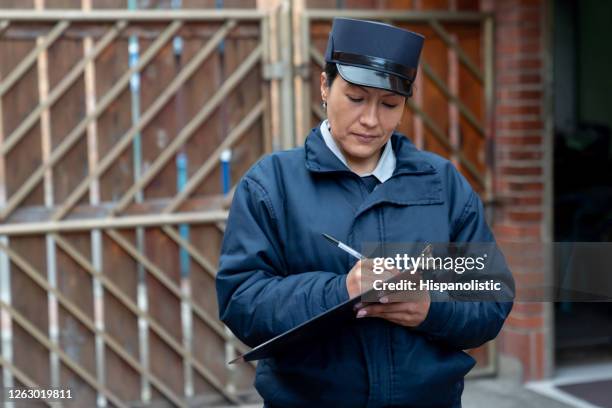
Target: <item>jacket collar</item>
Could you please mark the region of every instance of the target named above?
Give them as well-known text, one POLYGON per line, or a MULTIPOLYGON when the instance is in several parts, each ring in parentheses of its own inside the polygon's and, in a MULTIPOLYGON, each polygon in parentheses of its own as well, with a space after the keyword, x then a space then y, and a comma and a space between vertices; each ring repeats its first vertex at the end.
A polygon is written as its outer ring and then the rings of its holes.
MULTIPOLYGON (((382 183, 388 180, 392 176, 396 166, 396 160, 391 141, 389 140, 382 149, 382 153, 375 168, 370 173, 359 175, 362 177, 373 175, 382 183)), ((348 167, 346 159, 334 139, 330 132, 328 120, 327 119, 323 121, 319 127, 321 134, 326 145, 343 164, 348 167)))
MULTIPOLYGON (((392 145, 396 158, 396 167, 392 177, 366 197, 357 210, 356 217, 381 203, 392 203, 398 205, 426 205, 443 203, 442 192, 442 183, 435 167, 422 158, 422 154, 409 139, 399 133, 394 132, 391 137, 392 145), (404 183, 403 177, 412 177, 409 184, 404 183)), ((355 175, 352 171, 338 159, 326 145, 318 127, 312 129, 305 142, 305 154, 306 166, 309 171, 317 173, 345 173, 355 175)))
MULTIPOLYGON (((351 172, 349 168, 327 147, 323 139, 319 126, 312 129, 305 142, 305 150, 306 166, 309 171, 321 173, 334 172, 351 172)), ((419 157, 420 153, 411 141, 400 133, 394 132, 391 137, 391 142, 396 158, 396 167, 392 177, 403 174, 431 174, 436 173, 436 169, 429 163, 419 157)))

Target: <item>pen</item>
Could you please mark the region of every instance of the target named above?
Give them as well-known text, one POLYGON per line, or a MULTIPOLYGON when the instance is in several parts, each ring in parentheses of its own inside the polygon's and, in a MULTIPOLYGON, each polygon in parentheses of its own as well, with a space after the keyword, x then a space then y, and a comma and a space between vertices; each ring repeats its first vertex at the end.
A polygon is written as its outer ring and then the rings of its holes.
POLYGON ((354 257, 360 260, 366 259, 366 257, 352 248, 327 234, 323 233, 322 236, 334 244, 339 248, 354 257))

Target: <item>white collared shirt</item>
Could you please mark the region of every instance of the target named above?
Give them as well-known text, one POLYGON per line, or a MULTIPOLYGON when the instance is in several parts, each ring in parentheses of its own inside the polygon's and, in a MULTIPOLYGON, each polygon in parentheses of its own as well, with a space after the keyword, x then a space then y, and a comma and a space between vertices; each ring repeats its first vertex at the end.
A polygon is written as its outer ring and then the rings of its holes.
MULTIPOLYGON (((388 140, 381 156, 374 170, 370 173, 359 175, 362 177, 373 175, 382 183, 388 180, 392 175, 396 166, 396 158, 392 148, 391 140, 388 140)), ((333 138, 330 129, 328 120, 326 119, 320 124, 320 130, 326 145, 345 166, 350 169, 347 163, 346 159, 333 138)))

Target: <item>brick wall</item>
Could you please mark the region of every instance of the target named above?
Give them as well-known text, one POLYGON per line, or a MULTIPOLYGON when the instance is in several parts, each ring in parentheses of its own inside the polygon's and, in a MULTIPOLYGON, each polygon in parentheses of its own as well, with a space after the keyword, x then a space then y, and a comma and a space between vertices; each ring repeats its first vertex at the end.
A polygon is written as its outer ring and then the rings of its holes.
MULTIPOLYGON (((545 0, 482 0, 482 10, 494 12, 495 26, 496 102, 494 124, 495 152, 494 189, 500 203, 495 212, 495 235, 502 247, 509 247, 516 243, 530 243, 535 253, 543 248, 538 244, 547 241, 546 211, 548 203, 546 191, 553 179, 548 179, 545 158, 546 129, 545 86, 546 46, 547 8, 545 0)), ((550 304, 539 303, 517 302, 498 340, 501 353, 518 358, 523 365, 523 379, 526 381, 546 377, 552 362, 551 339, 552 333, 548 320, 550 304)), ((544 263, 541 258, 526 262, 524 252, 515 248, 505 252, 516 279, 519 298, 524 286, 544 281, 544 263)))

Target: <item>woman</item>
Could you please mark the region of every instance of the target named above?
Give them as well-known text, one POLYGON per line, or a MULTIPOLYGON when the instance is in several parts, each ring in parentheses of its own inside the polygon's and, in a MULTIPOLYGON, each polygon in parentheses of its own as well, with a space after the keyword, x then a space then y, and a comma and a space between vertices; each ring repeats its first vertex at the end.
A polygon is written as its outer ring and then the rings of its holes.
MULTIPOLYGON (((408 138, 394 131, 402 117, 406 100, 410 96, 424 37, 383 23, 335 18, 328 43, 325 72, 321 74, 321 95, 328 119, 309 133, 304 147, 268 155, 251 168, 236 188, 224 238, 217 281, 220 319, 246 344, 253 347, 361 293, 361 264, 320 238, 324 232, 359 250, 365 242, 494 242, 484 218, 482 203, 466 181, 448 161, 436 155, 417 150, 408 138)), ((464 376, 476 362, 461 350, 476 347, 496 336, 512 306, 511 302, 478 302, 432 301, 433 292, 416 301, 391 301, 364 304, 356 313, 356 319, 338 327, 328 338, 317 340, 290 354, 263 360, 258 363, 255 386, 268 407, 451 407, 460 407, 464 376)))

